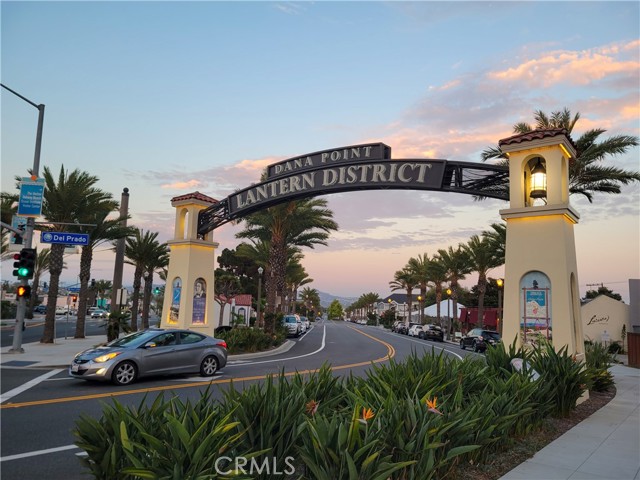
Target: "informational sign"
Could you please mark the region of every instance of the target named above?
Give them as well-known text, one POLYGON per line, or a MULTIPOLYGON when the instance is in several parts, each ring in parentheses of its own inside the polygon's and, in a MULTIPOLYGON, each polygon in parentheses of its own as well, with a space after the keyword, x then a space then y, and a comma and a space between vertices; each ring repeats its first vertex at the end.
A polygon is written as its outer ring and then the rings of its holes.
POLYGON ((61 244, 69 245, 73 246, 80 245, 89 245, 89 234, 74 233, 64 232, 41 232, 41 236, 40 240, 42 243, 61 244))
POLYGON ((535 289, 525 289, 526 307, 525 317, 531 319, 545 319, 548 317, 547 308, 547 289, 539 290, 535 289))
POLYGON ((36 178, 35 180, 30 177, 24 177, 20 183, 20 192, 17 215, 28 217, 37 217, 41 215, 42 205, 45 185, 44 183, 44 179, 36 178))
POLYGON ((80 287, 67 287, 67 290, 68 292, 77 293, 80 291, 80 287))

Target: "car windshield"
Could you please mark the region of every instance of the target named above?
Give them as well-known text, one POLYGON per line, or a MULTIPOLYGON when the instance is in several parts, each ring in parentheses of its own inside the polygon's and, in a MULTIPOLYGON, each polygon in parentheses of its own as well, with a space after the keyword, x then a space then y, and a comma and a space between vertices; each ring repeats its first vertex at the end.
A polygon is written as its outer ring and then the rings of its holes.
POLYGON ((122 347, 126 348, 131 347, 135 347, 145 343, 155 336, 157 336, 160 331, 140 331, 128 335, 124 337, 115 340, 107 344, 107 346, 112 347, 122 347))
POLYGON ((285 323, 297 323, 297 321, 295 317, 285 317, 285 323))

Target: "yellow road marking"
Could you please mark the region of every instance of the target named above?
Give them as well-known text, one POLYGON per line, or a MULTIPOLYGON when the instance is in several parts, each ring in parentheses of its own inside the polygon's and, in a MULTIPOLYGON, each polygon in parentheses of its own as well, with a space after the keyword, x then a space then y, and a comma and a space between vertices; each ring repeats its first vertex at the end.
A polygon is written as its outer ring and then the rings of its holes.
MULTIPOLYGON (((0 405, 0 409, 18 408, 70 402, 103 398, 116 397, 127 395, 168 390, 174 390, 214 384, 227 384, 233 382, 249 381, 265 379, 269 376, 278 376, 279 374, 270 373, 270 374, 236 378, 213 380, 210 382, 195 382, 178 385, 153 387, 142 389, 119 391, 115 392, 85 395, 17 403, 9 403, 0 405)), ((353 327, 348 326, 354 331, 386 346, 388 354, 373 360, 330 367, 332 371, 358 367, 386 361, 394 357, 396 353, 394 347, 390 344, 353 327)), ((307 370, 284 373, 285 378, 291 376, 298 374, 304 375, 318 372, 320 369, 307 370)))

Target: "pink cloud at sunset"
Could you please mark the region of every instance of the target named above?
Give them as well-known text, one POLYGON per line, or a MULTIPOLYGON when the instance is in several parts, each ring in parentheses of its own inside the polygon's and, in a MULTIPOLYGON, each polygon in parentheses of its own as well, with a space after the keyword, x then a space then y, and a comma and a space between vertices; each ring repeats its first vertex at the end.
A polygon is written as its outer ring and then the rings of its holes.
POLYGON ((560 83, 568 85, 586 85, 610 76, 621 75, 637 76, 640 67, 640 63, 636 59, 630 60, 617 58, 618 54, 627 52, 632 49, 637 47, 637 42, 633 42, 620 46, 599 48, 583 51, 552 51, 505 70, 486 73, 488 79, 511 82, 522 82, 531 87, 549 87, 560 83))

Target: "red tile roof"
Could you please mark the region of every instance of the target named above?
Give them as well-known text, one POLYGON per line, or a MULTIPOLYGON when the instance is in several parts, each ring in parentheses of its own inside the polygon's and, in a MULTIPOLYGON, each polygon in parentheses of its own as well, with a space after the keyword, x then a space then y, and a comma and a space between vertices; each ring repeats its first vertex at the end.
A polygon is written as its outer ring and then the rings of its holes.
POLYGON ((216 296, 227 303, 231 303, 234 298, 237 306, 251 306, 252 298, 252 294, 239 294, 233 297, 228 298, 223 295, 216 296))
POLYGON ((194 192, 178 196, 171 199, 171 202, 181 201, 184 200, 194 199, 214 204, 219 202, 218 200, 201 193, 197 191, 194 192))
POLYGON ((564 135, 573 147, 573 148, 577 150, 577 148, 566 129, 562 128, 563 129, 541 129, 519 134, 498 141, 499 146, 520 143, 537 139, 541 139, 549 137, 553 137, 559 135, 564 135))

